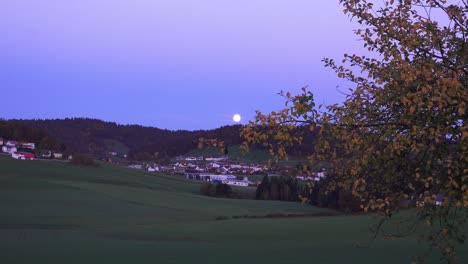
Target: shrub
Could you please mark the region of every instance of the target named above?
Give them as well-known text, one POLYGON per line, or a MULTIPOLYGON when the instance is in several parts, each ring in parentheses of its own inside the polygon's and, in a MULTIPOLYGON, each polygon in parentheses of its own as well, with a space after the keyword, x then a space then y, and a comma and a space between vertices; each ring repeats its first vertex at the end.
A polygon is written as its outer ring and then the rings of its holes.
POLYGON ((210 182, 204 182, 200 187, 200 194, 207 196, 214 197, 218 197, 237 198, 235 197, 239 196, 232 192, 232 188, 229 185, 221 183, 214 184, 210 182))
POLYGON ((79 153, 78 154, 74 154, 71 160, 71 164, 83 166, 97 166, 98 164, 94 161, 93 157, 87 154, 83 154, 79 153))
POLYGON ((216 215, 215 220, 228 220, 231 218, 227 216, 217 216, 216 215))

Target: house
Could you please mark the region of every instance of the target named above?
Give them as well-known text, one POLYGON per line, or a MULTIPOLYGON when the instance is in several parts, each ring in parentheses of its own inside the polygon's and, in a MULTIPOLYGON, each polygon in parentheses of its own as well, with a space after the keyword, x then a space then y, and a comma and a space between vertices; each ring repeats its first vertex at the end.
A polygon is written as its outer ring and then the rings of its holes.
POLYGON ((210 161, 222 161, 226 159, 226 157, 217 157, 219 158, 213 157, 209 157, 205 158, 205 160, 210 161))
POLYGON ((39 150, 34 153, 36 153, 36 157, 41 158, 51 158, 52 152, 48 150, 39 150))
POLYGON ((243 167, 239 164, 231 164, 230 167, 232 169, 240 169, 243 167))
POLYGON ((213 163, 215 162, 208 164, 208 167, 213 168, 218 168, 222 166, 217 163, 213 163))
POLYGON ((12 147, 16 147, 17 146, 17 142, 15 141, 9 140, 11 141, 8 141, 4 144, 7 146, 12 147))
POLYGON ((236 178, 236 176, 232 175, 225 174, 219 175, 215 175, 211 174, 210 177, 211 181, 215 181, 213 182, 220 181, 233 180, 237 179, 236 178))
MULTIPOLYGON (((237 186, 241 186, 245 187, 249 186, 249 182, 247 178, 246 177, 242 180, 237 180, 237 177, 234 175, 230 175, 222 174, 224 175, 208 174, 199 174, 194 176, 196 177, 191 179, 194 179, 208 181, 210 181, 214 183, 221 183, 229 185, 237 186)), ((190 176, 186 178, 190 179, 190 176)))
POLYGON ((160 170, 159 166, 155 165, 151 166, 149 166, 147 167, 147 171, 151 172, 160 171, 160 170))
POLYGON ((20 144, 21 148, 25 148, 34 150, 35 148, 35 143, 22 143, 20 144))
POLYGON ((232 180, 236 179, 236 176, 232 175, 225 175, 227 174, 220 175, 214 174, 200 173, 199 171, 193 170, 187 170, 186 169, 185 174, 186 179, 197 180, 206 181, 217 182, 221 182, 227 180, 232 180))
POLYGON ((143 165, 139 164, 131 164, 127 166, 129 167, 127 168, 136 169, 143 169, 143 165))
POLYGON ((223 180, 222 183, 224 184, 236 186, 240 186, 245 187, 249 186, 249 182, 247 181, 241 180, 237 180, 232 179, 228 180, 223 180))
POLYGON ((199 171, 193 170, 185 170, 184 174, 185 174, 186 179, 197 180, 210 181, 210 174, 200 173, 199 171))
POLYGON ((63 158, 63 154, 59 152, 54 152, 52 153, 53 157, 53 158, 58 159, 62 159, 63 158))
POLYGON ((2 147, 2 152, 13 154, 14 153, 18 150, 17 149, 15 146, 10 146, 6 145, 2 147))
POLYGON ((12 158, 16 159, 27 160, 32 160, 36 157, 35 156, 33 153, 19 152, 16 152, 12 153, 12 158))

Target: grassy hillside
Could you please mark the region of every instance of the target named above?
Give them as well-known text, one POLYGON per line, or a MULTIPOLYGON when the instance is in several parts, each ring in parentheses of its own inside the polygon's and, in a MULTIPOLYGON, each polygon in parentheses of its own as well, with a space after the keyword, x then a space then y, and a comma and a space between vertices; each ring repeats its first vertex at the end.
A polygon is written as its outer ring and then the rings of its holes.
MULTIPOLYGON (((93 168, 76 167, 65 163, 37 161, 19 161, 0 155, 0 263, 242 263, 299 263, 303 262, 324 263, 409 263, 413 255, 424 249, 415 239, 392 240, 379 238, 367 248, 370 235, 368 227, 375 220, 370 216, 336 216, 324 217, 237 219, 219 221, 214 220, 217 216, 250 215, 260 216, 279 212, 302 213, 328 213, 328 210, 287 202, 217 199, 198 195, 199 184, 176 176, 159 175, 108 166, 93 168)), ((462 262, 468 260, 466 247, 462 254, 462 262)))

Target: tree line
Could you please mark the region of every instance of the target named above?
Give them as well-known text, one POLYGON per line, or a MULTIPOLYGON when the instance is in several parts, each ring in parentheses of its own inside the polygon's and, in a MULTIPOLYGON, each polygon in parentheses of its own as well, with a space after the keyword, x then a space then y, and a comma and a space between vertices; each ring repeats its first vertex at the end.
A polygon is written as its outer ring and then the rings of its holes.
POLYGON ((106 156, 110 150, 109 141, 118 143, 128 148, 128 156, 132 159, 160 159, 182 155, 197 147, 199 138, 216 138, 222 140, 226 146, 239 144, 243 142, 240 136, 241 125, 225 126, 211 130, 198 130, 194 131, 182 130, 170 130, 138 125, 122 125, 112 122, 106 122, 98 119, 82 118, 67 118, 63 119, 43 119, 26 120, 22 119, 0 120, 0 136, 6 139, 35 142, 40 148, 61 150, 65 150, 72 153, 85 153, 97 156, 106 156))

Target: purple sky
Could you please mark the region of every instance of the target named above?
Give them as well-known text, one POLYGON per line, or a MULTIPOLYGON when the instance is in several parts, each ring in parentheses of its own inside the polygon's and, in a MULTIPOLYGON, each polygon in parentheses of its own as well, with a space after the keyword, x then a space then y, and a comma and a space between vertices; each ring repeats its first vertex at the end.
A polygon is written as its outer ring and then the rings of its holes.
POLYGON ((244 124, 254 116, 255 109, 267 112, 283 108, 283 99, 276 95, 281 90, 298 91, 307 84, 315 94, 318 103, 342 102, 343 96, 335 90, 338 85, 344 90, 348 87, 329 69, 324 67, 321 59, 325 57, 341 59, 343 53, 356 51, 361 45, 352 31, 355 26, 342 12, 337 0, 202 0, 5 0, 0 2, 0 78, 2 105, 0 118, 46 118, 89 117, 125 124, 138 124, 169 129, 210 129, 233 123, 232 114, 242 114, 244 124))

